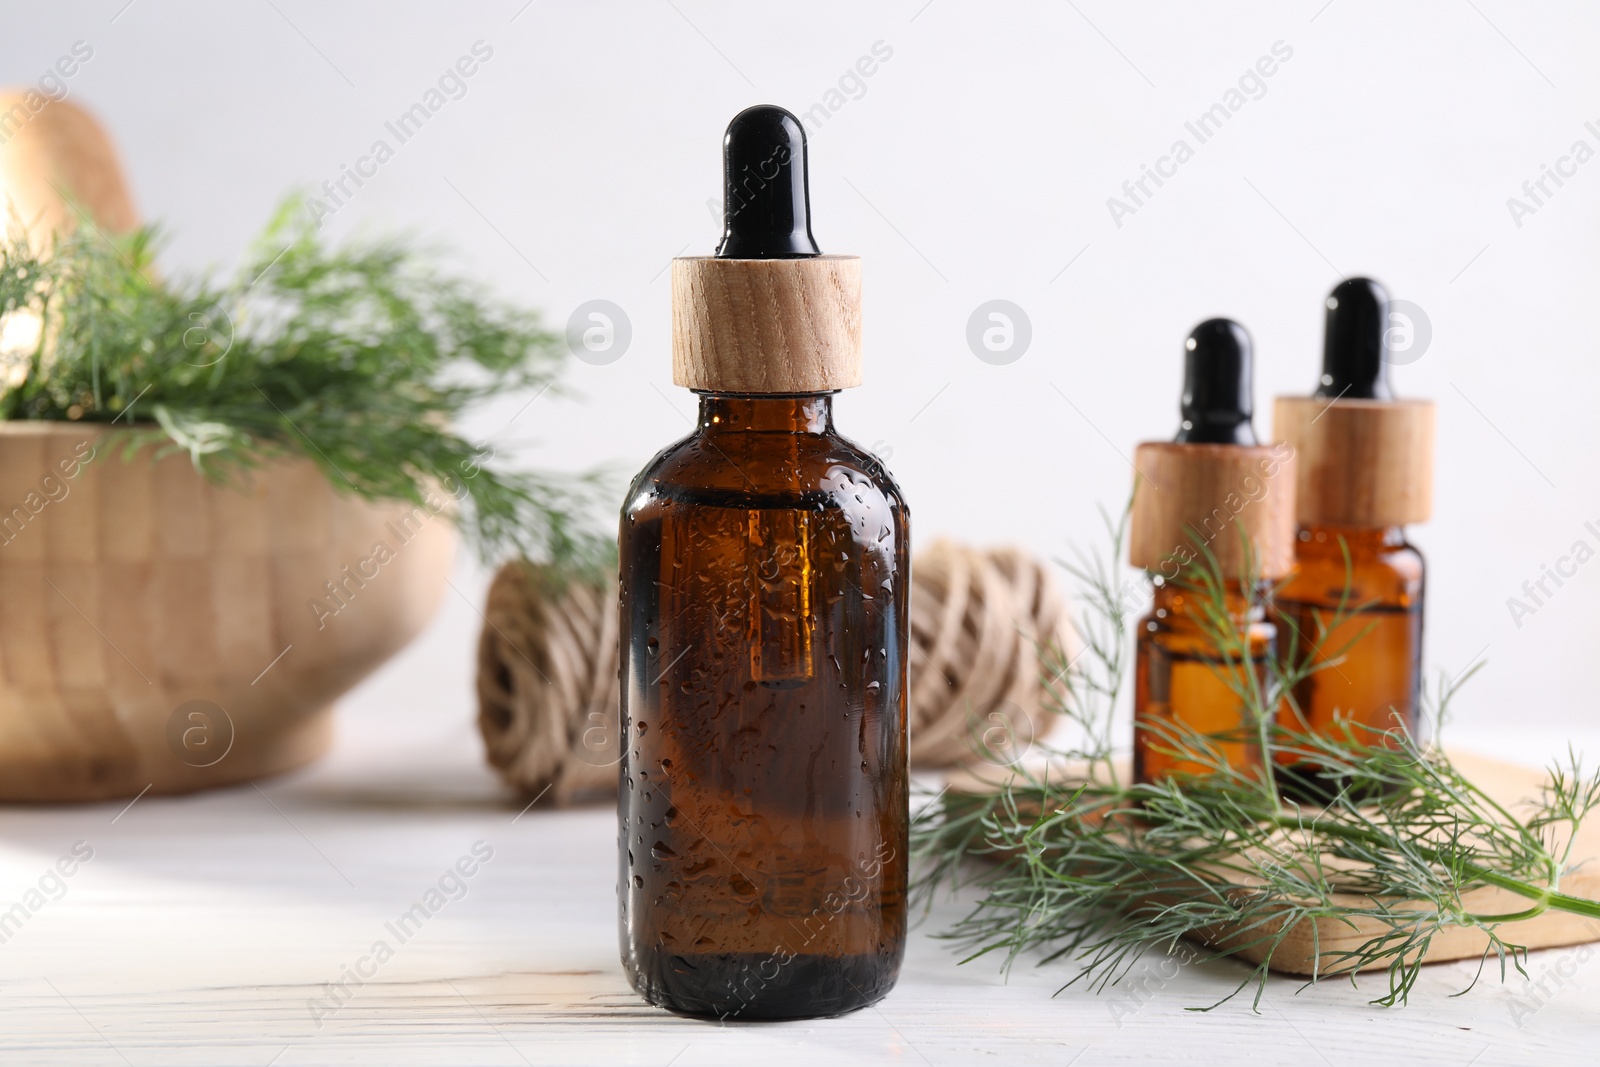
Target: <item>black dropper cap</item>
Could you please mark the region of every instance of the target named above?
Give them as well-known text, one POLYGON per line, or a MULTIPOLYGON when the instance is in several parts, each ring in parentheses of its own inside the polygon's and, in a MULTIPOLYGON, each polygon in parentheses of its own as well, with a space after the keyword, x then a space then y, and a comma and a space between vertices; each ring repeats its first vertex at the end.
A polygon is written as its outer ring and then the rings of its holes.
POLYGON ((1387 380, 1386 339, 1388 324, 1389 298, 1383 286, 1369 278, 1348 278, 1333 289, 1326 302, 1323 373, 1314 397, 1389 400, 1393 395, 1387 380))
POLYGON ((1255 445, 1257 441, 1253 428, 1252 347, 1250 336, 1241 324, 1225 318, 1216 318, 1200 323, 1190 334, 1185 344, 1185 377, 1181 404, 1182 424, 1175 441, 1181 443, 1255 445))
POLYGON ((817 257, 821 253, 810 231, 806 139, 802 123, 790 112, 774 105, 758 105, 741 111, 728 125, 724 141, 725 196, 723 237, 714 255, 721 258, 750 259, 817 257))

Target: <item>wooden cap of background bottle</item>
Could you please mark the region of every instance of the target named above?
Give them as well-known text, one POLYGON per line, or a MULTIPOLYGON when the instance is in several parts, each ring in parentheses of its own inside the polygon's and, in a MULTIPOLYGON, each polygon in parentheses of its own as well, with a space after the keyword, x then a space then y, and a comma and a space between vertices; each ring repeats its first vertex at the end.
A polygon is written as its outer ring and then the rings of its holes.
POLYGON ((681 257, 672 262, 672 342, 674 383, 694 390, 751 394, 822 393, 861 384, 861 270, 858 256, 825 255, 803 258, 742 259, 711 257, 681 257))
POLYGON ((1435 406, 1430 400, 1329 400, 1321 398, 1285 396, 1275 399, 1274 434, 1295 449, 1297 460, 1297 520, 1300 525, 1322 524, 1361 527, 1395 526, 1424 521, 1431 516, 1435 406))
POLYGON ((1132 565, 1173 579, 1188 562, 1203 560, 1202 545, 1215 554, 1225 579, 1242 578, 1246 575, 1245 554, 1240 537, 1241 529, 1253 547, 1255 573, 1262 579, 1276 579, 1289 574, 1294 562, 1296 464, 1293 452, 1281 444, 1248 446, 1243 445, 1148 442, 1138 446, 1134 460, 1137 473, 1129 531, 1129 561, 1132 565))

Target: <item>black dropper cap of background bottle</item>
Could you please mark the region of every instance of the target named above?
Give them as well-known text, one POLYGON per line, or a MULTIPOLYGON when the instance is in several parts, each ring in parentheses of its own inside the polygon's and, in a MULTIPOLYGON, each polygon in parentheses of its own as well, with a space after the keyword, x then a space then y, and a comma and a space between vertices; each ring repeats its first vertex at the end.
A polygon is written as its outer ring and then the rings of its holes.
POLYGON ((1183 393, 1180 407, 1183 421, 1175 441, 1179 443, 1255 445, 1257 441, 1251 420, 1253 415, 1252 346, 1248 332, 1237 322, 1223 317, 1201 322, 1190 334, 1185 344, 1185 369, 1183 393))
POLYGON ((1386 344, 1388 324, 1389 298, 1383 286, 1368 278, 1356 277, 1344 280, 1332 290, 1326 302, 1324 359, 1322 376, 1314 397, 1324 398, 1390 400, 1394 397, 1387 380, 1386 344))
POLYGON ((714 255, 722 259, 814 258, 821 253, 810 230, 806 138, 802 123, 790 112, 774 105, 759 105, 742 110, 729 122, 724 141, 724 174, 725 178, 724 235, 714 255))

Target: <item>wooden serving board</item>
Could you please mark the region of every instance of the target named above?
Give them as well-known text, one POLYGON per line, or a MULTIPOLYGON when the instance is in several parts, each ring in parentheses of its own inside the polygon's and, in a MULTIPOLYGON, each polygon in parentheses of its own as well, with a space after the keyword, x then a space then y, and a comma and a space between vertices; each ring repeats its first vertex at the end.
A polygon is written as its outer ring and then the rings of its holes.
MULTIPOLYGON (((1297 924, 1272 953, 1272 971, 1308 977, 1316 971, 1317 955, 1321 952, 1325 972, 1329 957, 1354 949, 1384 929, 1378 922, 1357 920, 1353 925, 1331 919, 1305 920, 1297 924)), ((1450 758, 1463 774, 1518 817, 1526 814, 1545 782, 1547 772, 1468 753, 1451 751, 1450 758)), ((1553 910, 1534 918, 1500 925, 1497 931, 1502 941, 1532 949, 1560 947, 1600 940, 1600 921, 1553 910)), ((1600 900, 1600 818, 1582 825, 1572 852, 1572 863, 1583 864, 1563 877, 1560 888, 1566 894, 1600 900)), ((1490 945, 1481 928, 1446 927, 1434 937, 1422 962, 1429 963, 1480 958, 1490 945)), ((1464 908, 1476 914, 1509 914, 1525 910, 1532 902, 1506 890, 1485 886, 1462 897, 1464 908)), ((992 776, 981 777, 960 771, 950 777, 951 790, 987 791, 997 784, 992 776)), ((1240 931, 1220 926, 1205 939, 1211 948, 1226 946, 1229 938, 1243 935, 1240 931)), ((1267 954, 1269 946, 1258 944, 1238 950, 1237 957, 1258 964, 1267 954)), ((1248 935, 1253 940, 1270 931, 1257 927, 1248 935)))

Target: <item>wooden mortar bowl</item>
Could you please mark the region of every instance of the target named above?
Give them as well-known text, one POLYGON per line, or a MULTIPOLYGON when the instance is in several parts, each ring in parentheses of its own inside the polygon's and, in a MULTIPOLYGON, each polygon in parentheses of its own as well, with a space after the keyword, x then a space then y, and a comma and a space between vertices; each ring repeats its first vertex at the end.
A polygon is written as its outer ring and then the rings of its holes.
POLYGON ((438 511, 338 492, 309 460, 278 458, 223 485, 206 480, 181 451, 157 459, 153 445, 125 460, 124 444, 102 426, 68 423, 0 422, 0 801, 79 801, 210 788, 291 770, 323 754, 332 739, 332 703, 415 637, 436 609, 452 561, 456 537, 443 493, 438 511))

